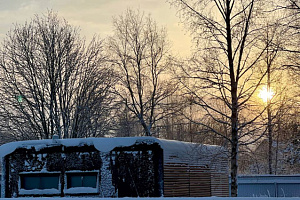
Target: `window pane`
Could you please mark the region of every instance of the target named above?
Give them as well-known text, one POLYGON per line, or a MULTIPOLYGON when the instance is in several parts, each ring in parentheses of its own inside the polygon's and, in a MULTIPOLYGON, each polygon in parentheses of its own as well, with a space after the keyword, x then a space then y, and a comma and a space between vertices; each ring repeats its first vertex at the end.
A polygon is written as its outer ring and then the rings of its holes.
POLYGON ((77 187, 82 187, 82 177, 79 175, 68 175, 68 187, 66 188, 77 187))
POLYGON ((96 183, 97 179, 96 175, 87 175, 83 176, 83 187, 91 187, 96 188, 96 183))
POLYGON ((40 189, 58 189, 59 181, 59 176, 51 176, 47 177, 40 177, 41 179, 40 183, 41 181, 40 189))
POLYGON ((67 174, 67 188, 78 187, 89 187, 96 188, 97 177, 97 173, 69 173, 71 174, 67 174))
POLYGON ((23 178, 22 176, 21 183, 21 188, 25 189, 26 190, 38 189, 40 184, 40 179, 39 177, 29 176, 24 176, 23 178))
POLYGON ((50 175, 39 174, 35 174, 33 175, 25 175, 21 176, 21 188, 26 190, 39 189, 60 189, 58 188, 59 182, 59 175, 55 174, 56 175, 48 174, 50 175))

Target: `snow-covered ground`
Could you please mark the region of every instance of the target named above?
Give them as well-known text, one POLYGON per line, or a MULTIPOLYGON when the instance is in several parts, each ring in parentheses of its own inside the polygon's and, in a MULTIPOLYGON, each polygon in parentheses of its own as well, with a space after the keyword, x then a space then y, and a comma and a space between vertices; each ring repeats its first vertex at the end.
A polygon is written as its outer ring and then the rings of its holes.
POLYGON ((235 198, 231 197, 185 197, 171 198, 167 197, 163 198, 164 197, 158 198, 129 198, 131 197, 123 198, 89 198, 91 197, 79 198, 75 197, 71 198, 60 198, 56 197, 46 198, 45 197, 41 198, 34 198, 30 197, 28 198, 0 198, 2 200, 27 200, 29 199, 40 200, 85 200, 89 199, 96 200, 118 200, 116 199, 125 200, 300 200, 300 197, 286 198, 278 197, 280 198, 270 197, 239 197, 235 198))

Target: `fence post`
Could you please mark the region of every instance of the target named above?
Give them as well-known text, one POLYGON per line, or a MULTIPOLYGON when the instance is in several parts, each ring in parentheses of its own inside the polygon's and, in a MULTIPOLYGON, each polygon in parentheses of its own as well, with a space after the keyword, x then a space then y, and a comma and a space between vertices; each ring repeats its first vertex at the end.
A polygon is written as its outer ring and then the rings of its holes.
POLYGON ((277 182, 274 182, 275 192, 275 197, 278 197, 278 186, 277 182))

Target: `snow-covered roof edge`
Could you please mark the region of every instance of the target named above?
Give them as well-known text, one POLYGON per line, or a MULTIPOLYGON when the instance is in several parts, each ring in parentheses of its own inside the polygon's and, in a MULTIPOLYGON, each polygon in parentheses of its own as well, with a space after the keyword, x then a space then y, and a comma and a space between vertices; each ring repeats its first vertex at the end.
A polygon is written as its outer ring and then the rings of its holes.
POLYGON ((1 146, 0 147, 0 158, 1 158, 13 152, 19 148, 25 148, 29 149, 33 147, 37 150, 53 146, 60 146, 60 145, 68 147, 82 146, 86 145, 93 146, 101 152, 108 152, 112 150, 117 147, 124 147, 131 146, 137 143, 150 143, 148 144, 158 143, 161 147, 161 148, 166 150, 178 152, 187 151, 188 149, 195 148, 201 146, 201 149, 205 149, 211 151, 216 151, 214 150, 222 151, 222 147, 214 145, 208 145, 171 140, 160 139, 152 137, 115 137, 113 138, 86 138, 64 139, 55 139, 37 140, 19 141, 15 142, 7 143, 1 146))

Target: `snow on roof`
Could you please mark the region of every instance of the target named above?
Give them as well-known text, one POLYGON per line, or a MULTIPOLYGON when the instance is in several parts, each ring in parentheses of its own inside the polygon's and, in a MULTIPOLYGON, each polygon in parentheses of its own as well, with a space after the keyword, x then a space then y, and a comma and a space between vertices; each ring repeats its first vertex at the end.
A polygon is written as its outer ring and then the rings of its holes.
POLYGON ((0 158, 1 158, 13 152, 19 148, 25 148, 29 149, 34 148, 38 151, 41 149, 54 146, 59 146, 72 147, 88 145, 89 146, 93 146, 101 152, 108 152, 112 150, 117 147, 128 147, 137 144, 144 143, 151 144, 158 143, 164 151, 164 159, 165 163, 179 163, 194 164, 203 163, 204 160, 207 166, 210 161, 218 155, 225 156, 225 151, 222 147, 213 145, 207 145, 192 143, 178 141, 172 140, 168 140, 160 139, 152 137, 116 137, 114 138, 87 138, 65 139, 57 139, 35 140, 13 142, 5 144, 0 147, 0 158))
MULTIPOLYGON (((285 200, 300 200, 300 197, 279 197, 281 198, 275 197, 234 197, 236 198, 228 197, 154 197, 138 197, 140 198, 132 197, 127 197, 125 198, 114 198, 114 200, 124 200, 122 199, 131 200, 137 200, 135 199, 144 200, 233 200, 231 199, 238 200, 276 200, 280 199, 285 200)), ((84 200, 89 199, 86 197, 34 197, 34 200, 84 200)), ((11 198, 8 200, 27 200, 30 198, 28 197, 20 197, 16 198, 11 198)), ((95 200, 109 200, 112 198, 100 198, 95 197, 91 199, 95 200)))

